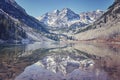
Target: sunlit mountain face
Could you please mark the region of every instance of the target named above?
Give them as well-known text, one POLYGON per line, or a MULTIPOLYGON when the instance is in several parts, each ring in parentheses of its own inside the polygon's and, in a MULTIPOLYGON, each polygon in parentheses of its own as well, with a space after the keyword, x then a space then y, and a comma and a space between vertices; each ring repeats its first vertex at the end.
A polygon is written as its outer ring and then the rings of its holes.
POLYGON ((86 12, 76 13, 70 9, 69 8, 65 8, 61 10, 54 10, 53 12, 49 12, 37 18, 41 21, 39 22, 42 22, 47 25, 53 27, 73 27, 71 26, 76 27, 81 25, 79 24, 75 26, 72 25, 79 23, 84 24, 84 25, 80 27, 83 27, 88 24, 92 23, 100 17, 104 12, 105 11, 95 10, 97 11, 86 12))
POLYGON ((62 34, 64 34, 68 35, 74 33, 78 33, 76 32, 88 25, 91 24, 99 18, 104 12, 104 11, 99 10, 88 12, 75 13, 75 12, 68 8, 64 8, 61 10, 54 10, 53 12, 49 12, 39 17, 37 17, 38 20, 46 25, 49 30, 50 31, 54 33, 58 32, 56 31, 61 31, 62 34))

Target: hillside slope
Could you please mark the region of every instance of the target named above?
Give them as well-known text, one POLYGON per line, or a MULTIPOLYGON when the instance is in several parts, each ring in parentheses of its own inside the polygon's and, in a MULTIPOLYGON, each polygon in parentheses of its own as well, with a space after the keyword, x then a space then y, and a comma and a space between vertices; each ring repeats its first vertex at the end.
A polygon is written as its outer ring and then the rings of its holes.
POLYGON ((76 39, 81 40, 91 40, 106 41, 120 41, 120 26, 119 28, 120 22, 120 1, 118 0, 117 0, 112 4, 114 5, 111 5, 108 9, 108 11, 107 11, 96 21, 91 25, 90 25, 84 29, 80 31, 79 32, 79 33, 75 35, 76 39))
POLYGON ((53 34, 54 37, 54 34, 49 33, 49 32, 38 20, 33 17, 28 15, 23 8, 18 5, 14 0, 1 0, 0 3, 0 43, 5 43, 3 42, 10 43, 14 43, 18 42, 17 43, 33 41, 45 41, 49 40, 47 41, 51 40, 46 37, 49 37, 50 39, 53 34), (50 34, 51 36, 49 36, 50 34))

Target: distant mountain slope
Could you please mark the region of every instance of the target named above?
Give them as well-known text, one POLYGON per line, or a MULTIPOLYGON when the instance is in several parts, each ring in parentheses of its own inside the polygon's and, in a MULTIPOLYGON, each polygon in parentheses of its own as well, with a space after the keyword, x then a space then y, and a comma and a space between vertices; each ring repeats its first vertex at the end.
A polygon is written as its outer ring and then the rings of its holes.
POLYGON ((95 10, 97 11, 85 12, 80 13, 80 21, 83 22, 88 23, 88 24, 92 23, 97 20, 97 19, 101 17, 102 14, 103 16, 104 11, 99 10, 95 10))
POLYGON ((49 12, 39 17, 38 16, 38 20, 48 26, 47 28, 48 28, 50 32, 58 34, 63 34, 69 36, 71 36, 71 34, 74 34, 78 32, 86 26, 92 23, 100 17, 104 12, 99 10, 95 11, 87 12, 83 12, 79 14, 76 14, 75 12, 68 8, 65 8, 61 10, 54 10, 53 12, 49 12))
POLYGON ((81 27, 80 26, 82 27, 87 25, 88 24, 92 23, 93 22, 104 13, 103 11, 99 11, 87 12, 80 13, 80 15, 75 13, 75 12, 68 8, 65 8, 61 10, 62 11, 56 10, 52 11, 54 12, 49 12, 45 14, 42 16, 41 16, 37 18, 41 21, 39 22, 42 22, 47 25, 53 27, 57 27, 61 28, 59 27, 63 28, 64 26, 64 28, 69 27, 79 27, 77 26, 81 27))
POLYGON ((84 29, 78 32, 80 33, 76 35, 76 38, 79 40, 93 40, 108 41, 120 41, 120 26, 119 28, 120 24, 120 2, 119 0, 115 0, 115 2, 109 7, 107 12, 106 12, 96 21, 91 25, 90 25, 84 29))

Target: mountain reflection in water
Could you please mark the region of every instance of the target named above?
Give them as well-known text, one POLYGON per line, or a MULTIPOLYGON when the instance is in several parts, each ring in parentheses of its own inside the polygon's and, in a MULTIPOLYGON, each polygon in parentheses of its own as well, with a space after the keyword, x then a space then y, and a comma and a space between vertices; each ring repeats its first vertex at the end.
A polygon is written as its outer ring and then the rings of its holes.
POLYGON ((34 44, 15 46, 1 46, 0 49, 0 80, 119 80, 120 78, 120 61, 119 63, 120 55, 120 45, 116 44, 91 44, 86 43, 74 44, 62 44, 62 45, 46 43, 34 43, 34 44))

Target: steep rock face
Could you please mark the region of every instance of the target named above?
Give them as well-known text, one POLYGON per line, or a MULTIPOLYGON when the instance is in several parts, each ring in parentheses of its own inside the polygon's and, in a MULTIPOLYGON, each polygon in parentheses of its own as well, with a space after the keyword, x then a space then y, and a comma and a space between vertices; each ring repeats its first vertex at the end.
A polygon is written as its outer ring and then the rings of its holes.
POLYGON ((80 19, 79 15, 75 13, 70 9, 68 8, 63 8, 65 9, 61 10, 59 16, 60 14, 60 17, 66 21, 69 21, 76 20, 80 19))
POLYGON ((75 20, 79 20, 80 18, 78 14, 74 13, 71 9, 67 8, 62 9, 61 11, 57 10, 55 10, 52 12, 47 13, 42 16, 41 16, 37 18, 41 21, 39 22, 42 22, 47 25, 53 27, 68 27, 71 25, 68 23, 75 20))

